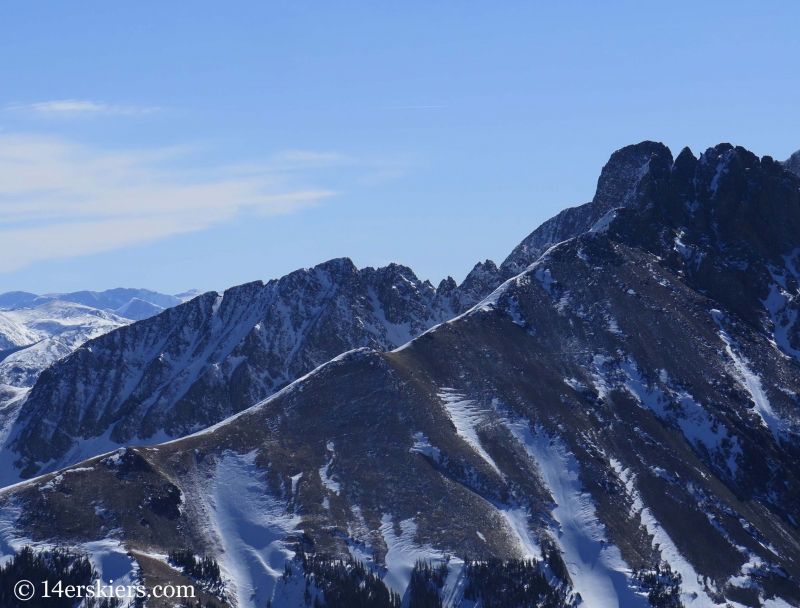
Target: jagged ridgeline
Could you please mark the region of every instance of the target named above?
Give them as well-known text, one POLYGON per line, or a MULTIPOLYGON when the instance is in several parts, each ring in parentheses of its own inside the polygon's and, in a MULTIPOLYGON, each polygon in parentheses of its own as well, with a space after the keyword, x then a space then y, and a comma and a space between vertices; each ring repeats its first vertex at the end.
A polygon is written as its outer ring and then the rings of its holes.
POLYGON ((98 337, 43 371, 24 403, 4 424, 15 427, 7 439, 4 466, 24 477, 59 468, 124 444, 153 443, 197 431, 255 404, 330 359, 355 347, 392 350, 433 326, 470 308, 500 283, 494 263, 478 264, 460 287, 449 277, 437 289, 427 281, 420 281, 409 268, 395 264, 382 268, 357 269, 349 259, 335 259, 310 269, 304 269, 265 284, 260 281, 231 288, 221 295, 211 291, 153 317, 98 337))
MULTIPOLYGON (((402 265, 357 270, 349 259, 332 260, 267 283, 256 282, 232 288, 221 294, 210 292, 149 319, 96 338, 73 354, 58 340, 58 357, 66 357, 39 375, 54 359, 54 348, 42 343, 29 355, 15 353, 0 368, 0 382, 22 387, 36 383, 28 396, 14 391, 0 399, 11 405, 0 412, 0 422, 10 428, 0 460, 7 471, 5 484, 63 467, 124 444, 155 443, 199 430, 253 405, 342 352, 361 346, 383 351, 397 348, 427 329, 469 309, 505 281, 520 273, 553 245, 587 232, 614 208, 646 209, 654 197, 667 206, 686 204, 704 210, 694 219, 706 222, 698 234, 713 230, 715 219, 705 212, 719 213, 724 220, 731 211, 717 192, 735 183, 734 173, 746 173, 757 160, 759 190, 767 198, 781 180, 764 172, 771 166, 787 175, 797 174, 797 154, 781 165, 766 157, 763 163, 747 151, 724 144, 708 150, 698 161, 687 149, 673 162, 671 151, 657 142, 644 142, 615 152, 601 173, 592 202, 563 211, 531 233, 498 268, 491 260, 476 265, 460 286, 449 277, 436 288, 402 265)), ((770 211, 753 214, 753 223, 740 222, 739 228, 748 229, 763 225, 770 211)), ((788 230, 791 223, 781 224, 772 211, 771 220, 778 230, 788 230)), ((95 301, 104 294, 81 293, 80 301, 95 301)), ((718 282, 727 285, 729 277, 723 273, 718 282)), ((702 269, 707 272, 712 258, 706 259, 702 269)))
POLYGON ((800 325, 800 179, 789 165, 723 143, 696 157, 687 148, 675 157, 664 145, 646 142, 617 151, 603 170, 594 201, 563 213, 538 229, 496 271, 503 283, 468 311, 433 327, 393 313, 415 300, 395 295, 425 290, 398 268, 386 283, 341 261, 266 285, 256 284, 178 307, 95 340, 41 377, 20 417, 16 444, 24 466, 44 470, 81 443, 101 427, 111 441, 133 439, 141 428, 191 430, 238 411, 217 424, 168 443, 119 449, 0 492, 5 535, 84 548, 109 536, 136 559, 145 580, 155 580, 175 547, 194 547, 216 562, 231 607, 300 606, 363 588, 391 603, 417 601, 462 608, 506 602, 570 602, 588 606, 800 606, 800 325), (409 329, 400 348, 370 343, 348 351, 347 326, 393 342, 401 326, 409 329), (290 374, 252 371, 316 365, 314 352, 334 357, 278 391, 290 374), (244 399, 257 376, 271 394, 250 408, 244 399), (342 295, 343 276, 365 286, 362 304, 342 295), (308 539, 306 561, 295 547, 298 538, 308 539), (373 292, 382 304, 361 315, 373 292), (389 321, 375 334, 378 307, 389 321))

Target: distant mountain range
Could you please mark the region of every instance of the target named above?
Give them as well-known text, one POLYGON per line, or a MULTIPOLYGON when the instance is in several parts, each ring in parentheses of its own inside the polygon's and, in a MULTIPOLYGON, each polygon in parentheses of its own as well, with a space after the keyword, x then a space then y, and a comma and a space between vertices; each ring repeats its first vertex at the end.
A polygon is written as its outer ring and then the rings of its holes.
POLYGON ((86 341, 128 324, 130 320, 94 308, 72 303, 55 300, 31 309, 21 309, 0 313, 0 340, 4 340, 6 347, 0 354, 0 384, 22 387, 33 386, 41 371, 54 362, 70 353, 86 341))
MULTIPOLYGON (((356 558, 407 606, 800 606, 800 264, 800 155, 781 163, 723 143, 696 157, 687 147, 676 158, 662 143, 644 142, 615 152, 603 169, 592 202, 562 212, 528 236, 498 268, 491 260, 477 265, 461 285, 448 278, 435 287, 403 266, 358 269, 345 257, 275 279, 212 292, 91 339, 41 373, 31 390, 3 410, 5 483, 40 475, 0 493, 1 541, 11 548, 31 541, 113 552, 145 580, 157 578, 171 549, 183 548, 218 560, 224 590, 214 592, 226 606, 322 606, 335 585, 358 575, 353 565, 327 566, 326 556, 356 558)), ((6 335, 24 341, 33 327, 20 323, 6 335)))
POLYGON ((100 292, 86 291, 40 295, 21 291, 14 291, 0 294, 0 311, 34 308, 53 301, 70 302, 105 311, 130 320, 139 320, 147 318, 199 295, 200 291, 194 290, 173 296, 162 294, 147 289, 117 288, 100 292))
POLYGON ((119 288, 100 292, 83 291, 74 293, 38 295, 26 292, 8 292, 0 295, 0 418, 6 423, 14 417, 14 412, 23 401, 43 370, 56 361, 66 356, 87 341, 136 320, 147 318, 199 295, 197 290, 174 296, 169 296, 148 290, 119 288))

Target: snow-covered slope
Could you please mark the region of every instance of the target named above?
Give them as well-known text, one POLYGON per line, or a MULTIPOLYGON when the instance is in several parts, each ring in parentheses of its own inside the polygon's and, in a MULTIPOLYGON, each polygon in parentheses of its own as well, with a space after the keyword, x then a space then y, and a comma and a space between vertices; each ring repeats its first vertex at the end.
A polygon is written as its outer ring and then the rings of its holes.
POLYGON ((142 320, 153 316, 162 312, 166 308, 135 297, 119 308, 114 312, 119 316, 134 320, 142 320))
MULTIPOLYGON (((10 344, 17 344, 12 348, 0 351, 0 430, 0 445, 4 445, 10 434, 19 412, 29 393, 42 371, 60 359, 68 355, 85 342, 126 324, 130 321, 93 308, 67 302, 53 301, 36 307, 0 312, 0 331, 10 344)), ((13 471, 4 469, 0 475, 4 479, 13 479, 13 471)))
POLYGON ((175 438, 209 425, 246 408, 342 352, 362 346, 389 351, 475 303, 494 286, 475 287, 484 266, 479 264, 464 283, 469 289, 454 288, 438 292, 428 281, 420 281, 409 268, 395 264, 383 268, 358 270, 349 259, 337 259, 309 269, 300 270, 266 284, 258 282, 231 288, 221 295, 210 291, 160 314, 92 341, 42 375, 20 413, 19 423, 11 435, 13 453, 6 459, 22 462, 27 476, 47 467, 64 466, 78 444, 109 433, 109 439, 120 444, 147 440, 162 431, 175 438))
POLYGON ((205 292, 197 289, 192 289, 185 292, 180 293, 175 295, 181 302, 185 302, 194 298, 205 292))
POLYGON ((17 320, 14 316, 7 313, 0 312, 0 358, 18 348, 28 346, 40 339, 40 334, 31 330, 17 320))
POLYGON ((8 310, 27 305, 33 302, 33 301, 40 296, 29 292, 17 291, 13 291, 0 294, 0 310, 8 310))
MULTIPOLYGON (((800 241, 800 180, 770 159, 722 144, 695 158, 686 150, 676 159, 654 156, 642 179, 651 181, 638 208, 620 208, 597 228, 557 245, 466 313, 421 333, 403 347, 383 353, 368 345, 340 355, 260 403, 198 433, 158 446, 125 449, 84 462, 71 473, 49 474, 0 492, 0 502, 18 510, 2 534, 78 544, 104 539, 110 532, 130 550, 156 556, 186 545, 219 561, 231 603, 236 606, 303 606, 293 587, 296 573, 303 589, 303 554, 356 556, 410 604, 408 585, 416 558, 450 565, 437 592, 448 606, 471 607, 466 561, 537 559, 555 592, 556 606, 800 606, 800 415, 800 362, 793 352, 794 318, 785 319, 770 299, 777 283, 786 299, 799 295, 794 260, 800 241)), ((251 284, 221 297, 208 293, 181 314, 209 306, 209 328, 223 328, 237 314, 252 314, 258 327, 316 327, 307 311, 333 319, 376 300, 388 325, 363 330, 374 336, 401 335, 399 309, 436 310, 426 299, 405 300, 403 293, 427 292, 400 270, 360 273, 341 260, 329 267, 302 271, 269 287, 276 304, 264 316, 249 307, 269 285, 251 284), (321 299, 345 275, 368 285, 364 300, 321 299), (271 315, 297 323, 273 325, 271 315)), ((154 340, 160 329, 139 323, 90 343, 92 350, 131 329, 147 327, 154 340)), ((183 330, 187 353, 211 346, 183 330)), ((167 348, 156 365, 164 370, 180 352, 167 348)), ((533 580, 526 575, 508 583, 524 587, 533 580)), ((33 446, 43 435, 23 439, 33 446)))
POLYGON ((45 297, 50 297, 64 301, 68 301, 108 311, 116 311, 128 304, 134 299, 153 304, 163 309, 179 304, 181 300, 175 296, 162 294, 146 289, 124 288, 114 288, 102 292, 82 291, 70 293, 49 294, 45 297))
POLYGON ((31 309, 22 309, 0 312, 0 319, 7 319, 25 330, 27 334, 25 348, 20 348, 4 357, 0 362, 0 383, 18 387, 32 387, 42 370, 73 351, 85 342, 129 323, 128 320, 100 310, 77 304, 55 300, 31 309))
POLYGON ((185 301, 191 292, 181 295, 185 297, 161 294, 148 289, 122 288, 114 288, 102 292, 84 291, 68 293, 55 293, 40 295, 24 292, 8 292, 0 295, 0 310, 11 310, 36 308, 46 303, 55 301, 68 302, 102 310, 132 320, 140 320, 159 313, 165 309, 185 301))

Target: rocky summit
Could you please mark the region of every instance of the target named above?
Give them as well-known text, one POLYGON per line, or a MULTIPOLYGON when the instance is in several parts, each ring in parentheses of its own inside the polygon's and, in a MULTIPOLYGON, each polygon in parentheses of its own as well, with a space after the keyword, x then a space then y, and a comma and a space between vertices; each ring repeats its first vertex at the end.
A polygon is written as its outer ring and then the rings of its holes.
POLYGON ((210 291, 160 314, 97 338, 43 372, 16 417, 5 422, 10 429, 3 454, 8 470, 20 470, 23 477, 64 466, 124 444, 178 437, 213 424, 256 403, 339 354, 361 346, 383 351, 397 348, 429 328, 473 306, 495 286, 491 280, 486 284, 484 268, 497 270, 492 262, 477 265, 460 288, 449 278, 438 289, 418 279, 410 269, 395 263, 383 268, 359 270, 345 257, 265 283, 257 282, 234 287, 221 294, 210 291))
POLYGON ((593 202, 558 215, 531 234, 499 268, 487 260, 460 287, 447 280, 435 289, 401 266, 360 270, 341 259, 264 284, 251 284, 204 296, 97 338, 43 373, 20 412, 10 447, 27 476, 63 460, 84 441, 107 435, 109 442, 194 433, 162 445, 121 448, 2 491, 5 544, 33 542, 112 550, 136 563, 142 580, 156 580, 176 548, 214 559, 221 582, 208 585, 218 601, 231 606, 301 606, 370 592, 371 606, 800 606, 800 335, 800 178, 785 164, 724 143, 695 156, 686 148, 676 157, 662 144, 646 142, 617 151, 603 170, 593 202))

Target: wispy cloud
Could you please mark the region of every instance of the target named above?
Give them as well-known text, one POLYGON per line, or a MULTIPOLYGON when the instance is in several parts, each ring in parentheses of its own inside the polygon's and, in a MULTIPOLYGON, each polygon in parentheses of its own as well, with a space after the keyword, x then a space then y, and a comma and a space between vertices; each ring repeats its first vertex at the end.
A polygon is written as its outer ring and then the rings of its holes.
MULTIPOLYGON (((0 272, 9 272, 42 260, 98 253, 177 234, 205 229, 232 218, 246 210, 266 215, 287 214, 316 205, 335 192, 306 186, 303 172, 282 170, 280 162, 251 163, 246 166, 207 168, 202 171, 185 169, 180 161, 186 154, 185 148, 115 151, 80 145, 64 140, 27 135, 4 135, 0 132, 0 272)), ((294 160, 300 163, 315 163, 314 152, 294 160)))
POLYGON ((356 159, 347 155, 335 152, 321 152, 302 150, 288 150, 275 155, 273 158, 277 160, 282 160, 292 162, 308 163, 329 165, 340 164, 350 164, 356 162, 356 159))
POLYGON ((127 105, 117 105, 85 100, 67 99, 69 100, 57 100, 26 104, 11 104, 5 107, 9 111, 27 112, 50 118, 65 117, 63 118, 97 115, 137 115, 153 113, 160 108, 154 107, 127 105))
POLYGON ((445 108, 445 105, 401 105, 397 106, 388 106, 387 109, 436 109, 445 108))

